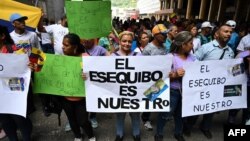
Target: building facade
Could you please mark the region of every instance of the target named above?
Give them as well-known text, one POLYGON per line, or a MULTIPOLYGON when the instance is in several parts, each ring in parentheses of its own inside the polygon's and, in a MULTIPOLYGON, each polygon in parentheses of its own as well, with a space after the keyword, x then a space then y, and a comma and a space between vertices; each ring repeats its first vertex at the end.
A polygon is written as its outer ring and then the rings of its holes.
POLYGON ((160 1, 156 0, 137 0, 137 8, 139 12, 140 18, 148 18, 156 14, 155 13, 155 12, 160 10, 160 1))
POLYGON ((137 6, 140 12, 140 14, 148 13, 152 12, 149 9, 154 7, 152 3, 152 1, 154 1, 160 4, 159 9, 154 11, 154 16, 158 17, 161 16, 166 15, 166 16, 172 13, 176 13, 180 18, 193 19, 198 19, 216 21, 224 21, 228 19, 232 19, 238 21, 250 21, 250 0, 157 0, 138 0, 137 2, 137 6))

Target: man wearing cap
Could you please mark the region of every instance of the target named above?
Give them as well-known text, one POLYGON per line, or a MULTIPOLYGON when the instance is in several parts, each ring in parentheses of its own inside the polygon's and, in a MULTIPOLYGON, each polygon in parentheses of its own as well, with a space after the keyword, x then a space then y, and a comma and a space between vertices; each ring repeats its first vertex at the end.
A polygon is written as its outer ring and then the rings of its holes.
POLYGON ((166 27, 162 24, 157 24, 157 26, 156 24, 152 30, 153 39, 152 42, 149 43, 145 48, 142 53, 144 55, 163 55, 167 54, 167 52, 166 48, 164 44, 166 40, 168 31, 166 27))
POLYGON ((239 43, 239 37, 238 33, 235 32, 236 24, 236 22, 232 20, 229 20, 225 23, 228 25, 232 27, 233 31, 233 32, 228 43, 228 46, 230 46, 234 52, 236 56, 236 49, 239 43))
POLYGON ((210 23, 209 21, 206 21, 202 23, 201 28, 201 33, 197 36, 200 40, 201 41, 201 45, 205 44, 211 41, 212 41, 212 39, 211 32, 213 27, 210 23))
POLYGON ((40 45, 38 37, 36 33, 34 32, 29 31, 25 29, 25 20, 29 19, 28 18, 27 16, 23 16, 17 13, 15 13, 10 16, 10 21, 14 27, 14 29, 10 34, 10 35, 12 38, 18 49, 19 49, 23 48, 26 53, 31 53, 32 46, 33 47, 40 49, 41 48, 40 45))
MULTIPOLYGON (((151 56, 156 55, 166 55, 167 53, 167 52, 166 48, 164 44, 166 40, 168 31, 166 27, 162 24, 156 24, 152 30, 153 39, 152 42, 148 43, 141 54, 151 56)), ((150 112, 143 112, 141 116, 142 119, 144 123, 145 128, 148 130, 153 130, 153 128, 151 124, 150 117, 150 112)))
MULTIPOLYGON (((32 48, 37 48, 41 50, 40 43, 37 34, 34 32, 26 30, 26 27, 25 22, 28 18, 27 16, 23 16, 18 13, 13 13, 10 17, 10 21, 12 24, 14 28, 14 29, 10 34, 10 35, 14 42, 18 50, 19 49, 23 49, 23 52, 29 55, 31 54, 32 48)), ((28 106, 27 113, 30 113, 34 111, 35 109, 35 107, 33 101, 32 85, 29 85, 28 96, 28 106)))

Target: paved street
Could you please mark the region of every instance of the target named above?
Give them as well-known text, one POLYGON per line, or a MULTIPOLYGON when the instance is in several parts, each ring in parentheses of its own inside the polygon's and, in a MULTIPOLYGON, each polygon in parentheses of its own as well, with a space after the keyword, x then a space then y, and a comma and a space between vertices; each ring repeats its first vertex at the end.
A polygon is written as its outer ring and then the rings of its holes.
MULTIPOLYGON (((41 104, 37 96, 35 96, 36 106, 36 111, 31 116, 33 123, 34 128, 33 129, 33 140, 36 141, 73 141, 74 138, 72 132, 64 132, 64 128, 66 121, 66 117, 64 113, 61 115, 62 127, 58 126, 57 115, 54 114, 49 117, 45 117, 42 112, 41 108, 41 104)), ((99 127, 94 130, 98 141, 114 141, 115 137, 115 114, 100 113, 96 115, 99 123, 99 127)), ((215 115, 214 121, 214 125, 212 129, 213 139, 208 141, 223 141, 223 123, 226 119, 227 115, 227 112, 221 112, 215 115)), ((198 124, 197 124, 190 137, 185 137, 186 141, 205 141, 207 140, 198 128, 198 124)), ((173 121, 170 121, 165 128, 165 132, 164 141, 175 141, 173 134, 173 121)), ((154 137, 155 131, 148 131, 144 129, 143 124, 141 127, 141 135, 142 141, 154 141, 154 137)), ((126 131, 124 141, 133 141, 131 133, 131 125, 129 116, 127 114, 126 121, 126 131)), ((156 122, 156 114, 152 114, 152 123, 155 128, 156 122)), ((87 141, 87 137, 85 135, 84 141, 87 141)), ((1 141, 8 141, 6 138, 1 141)), ((238 119, 239 121, 239 116, 238 119)))

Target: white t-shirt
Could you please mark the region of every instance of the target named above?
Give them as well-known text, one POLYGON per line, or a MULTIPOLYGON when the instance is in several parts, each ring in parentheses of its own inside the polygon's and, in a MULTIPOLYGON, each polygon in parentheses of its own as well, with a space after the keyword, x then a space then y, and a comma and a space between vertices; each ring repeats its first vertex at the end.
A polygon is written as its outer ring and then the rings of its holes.
POLYGON ((237 48, 238 51, 241 51, 250 50, 250 33, 247 34, 247 35, 242 38, 237 48))
POLYGON ((17 34, 14 29, 14 31, 11 32, 10 35, 14 42, 17 47, 17 49, 24 48, 25 50, 26 51, 30 53, 31 52, 31 48, 33 47, 37 48, 41 50, 41 49, 38 37, 36 33, 35 32, 27 31, 27 30, 22 34, 17 34))
POLYGON ((199 49, 198 48, 202 47, 201 46, 201 42, 199 38, 195 37, 193 39, 193 48, 190 53, 193 54, 194 54, 195 51, 199 49))
POLYGON ((64 27, 60 24, 55 24, 47 26, 46 25, 45 29, 47 32, 53 34, 54 44, 55 55, 56 54, 63 54, 62 47, 63 47, 62 42, 63 42, 63 38, 66 34, 70 33, 69 32, 67 27, 64 27))

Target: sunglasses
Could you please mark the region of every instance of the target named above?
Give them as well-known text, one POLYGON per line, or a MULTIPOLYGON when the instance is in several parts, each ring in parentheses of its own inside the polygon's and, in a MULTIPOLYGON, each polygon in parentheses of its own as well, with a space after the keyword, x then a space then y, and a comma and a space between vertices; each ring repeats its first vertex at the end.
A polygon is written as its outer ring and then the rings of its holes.
POLYGON ((164 36, 165 37, 167 37, 167 33, 161 33, 163 32, 157 34, 164 36))

